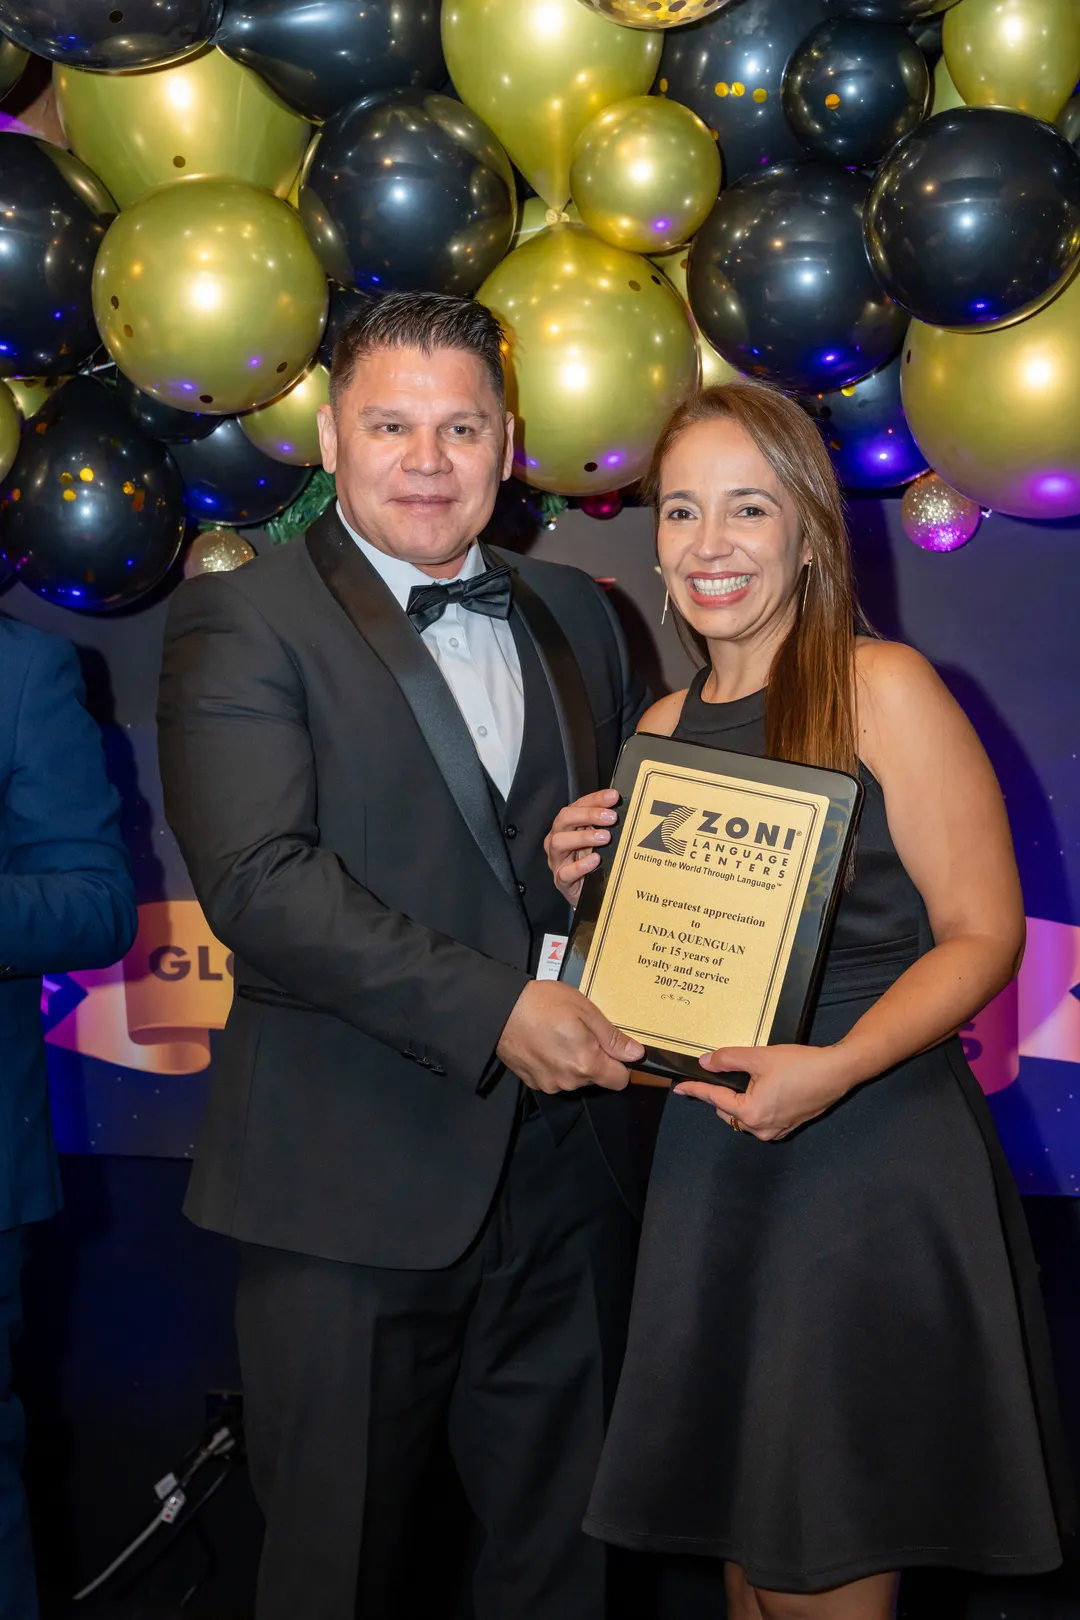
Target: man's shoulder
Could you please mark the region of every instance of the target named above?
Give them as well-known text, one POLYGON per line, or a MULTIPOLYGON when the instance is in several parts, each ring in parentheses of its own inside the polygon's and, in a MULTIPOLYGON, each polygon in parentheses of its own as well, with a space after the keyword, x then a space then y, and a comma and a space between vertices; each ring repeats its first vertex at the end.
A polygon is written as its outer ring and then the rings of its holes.
POLYGON ((304 535, 278 545, 269 545, 251 560, 232 570, 200 574, 182 582, 173 594, 173 605, 179 609, 198 598, 204 599, 222 590, 241 595, 259 607, 278 601, 289 601, 301 580, 311 572, 311 565, 304 535))
POLYGON ((580 605, 587 610, 602 609, 602 589, 586 571, 572 565, 554 562, 508 551, 497 546, 491 550, 515 569, 527 583, 553 607, 565 604, 580 605))
POLYGON ((0 614, 0 657, 6 666, 8 680, 14 670, 27 670, 36 665, 55 669, 59 665, 76 661, 76 655, 71 643, 59 635, 40 629, 10 615, 0 614))

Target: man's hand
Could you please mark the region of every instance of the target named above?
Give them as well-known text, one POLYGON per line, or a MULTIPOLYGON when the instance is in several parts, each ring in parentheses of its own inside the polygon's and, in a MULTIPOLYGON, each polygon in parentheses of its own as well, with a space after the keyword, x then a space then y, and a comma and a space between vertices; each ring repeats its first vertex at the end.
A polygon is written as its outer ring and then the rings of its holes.
POLYGON ((628 1064, 640 1060, 645 1049, 613 1026, 596 1007, 575 989, 557 982, 535 981, 527 985, 512 1010, 497 1047, 497 1057, 531 1089, 549 1094, 577 1090, 591 1084, 613 1090, 622 1090, 629 1082, 628 1064))

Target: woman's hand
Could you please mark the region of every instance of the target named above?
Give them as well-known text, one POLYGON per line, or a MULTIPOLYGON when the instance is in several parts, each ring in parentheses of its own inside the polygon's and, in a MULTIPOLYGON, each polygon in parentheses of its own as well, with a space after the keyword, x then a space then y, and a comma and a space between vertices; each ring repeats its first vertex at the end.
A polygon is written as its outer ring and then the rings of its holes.
POLYGON ((703 1056, 701 1066, 712 1073, 743 1072, 751 1076, 746 1092, 702 1081, 682 1081, 673 1088, 676 1093, 711 1104, 720 1118, 763 1141, 779 1141, 802 1125, 822 1115, 851 1089, 851 1078, 843 1071, 838 1048, 788 1045, 749 1048, 723 1048, 703 1056))
POLYGON ((571 905, 577 905, 585 875, 599 864, 598 847, 610 842, 610 828, 617 820, 615 808, 619 801, 619 793, 609 788, 583 796, 558 814, 545 841, 544 847, 556 885, 571 905))

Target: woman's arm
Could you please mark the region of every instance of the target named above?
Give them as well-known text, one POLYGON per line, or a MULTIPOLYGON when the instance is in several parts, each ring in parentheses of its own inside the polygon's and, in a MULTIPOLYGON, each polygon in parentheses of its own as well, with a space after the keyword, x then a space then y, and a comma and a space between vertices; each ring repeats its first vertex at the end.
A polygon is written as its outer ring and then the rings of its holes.
POLYGON ((716 1052, 702 1061, 711 1072, 743 1070, 754 1076, 746 1094, 692 1081, 676 1089, 701 1098, 763 1139, 775 1139, 820 1114, 854 1087, 951 1035, 981 1009, 1017 972, 1024 948, 1024 909, 1005 808, 994 773, 973 729, 930 665, 917 652, 898 644, 865 642, 858 651, 859 754, 882 785, 891 835, 902 863, 925 902, 935 942, 933 948, 908 969, 836 1045, 827 1048, 779 1047, 716 1052))

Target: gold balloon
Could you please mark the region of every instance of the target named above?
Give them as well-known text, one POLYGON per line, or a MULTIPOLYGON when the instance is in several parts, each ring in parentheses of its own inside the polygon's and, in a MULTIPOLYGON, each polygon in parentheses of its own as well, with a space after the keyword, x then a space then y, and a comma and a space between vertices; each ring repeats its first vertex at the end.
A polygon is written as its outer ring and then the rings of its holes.
POLYGON ((193 179, 162 187, 119 215, 107 231, 93 271, 93 308, 100 333, 117 366, 139 387, 164 403, 189 411, 228 415, 248 410, 278 396, 308 366, 323 331, 328 303, 327 283, 294 210, 267 191, 233 180, 193 179))
POLYGON ((554 224, 581 223, 580 215, 572 202, 563 210, 551 209, 541 198, 533 196, 527 199, 520 205, 517 226, 511 242, 511 252, 554 224))
POLYGON ((22 419, 13 394, 6 388, 0 386, 0 480, 6 478, 15 460, 19 448, 22 426, 22 419))
POLYGON ((311 125, 287 106, 251 70, 211 47, 177 63, 133 72, 99 73, 56 65, 54 72, 59 112, 72 149, 100 178, 124 209, 158 186, 184 177, 211 176, 243 180, 287 197, 311 136, 311 125))
POLYGON ((697 20, 717 10, 725 0, 581 0, 590 9, 627 27, 646 30, 657 30, 675 27, 697 20))
POLYGON ((191 543, 183 564, 184 578, 191 578, 207 573, 233 571, 255 558, 256 553, 253 547, 239 535, 229 529, 213 528, 199 533, 191 543))
POLYGON ((931 113, 936 114, 968 105, 956 90, 945 59, 942 55, 934 67, 932 86, 931 113))
POLYGON ((282 396, 238 418, 241 429, 252 444, 273 460, 294 465, 309 466, 318 464, 321 460, 316 414, 319 406, 329 402, 329 371, 320 363, 314 363, 282 396))
POLYGON ((965 544, 973 537, 981 522, 981 509, 979 505, 953 489, 937 473, 929 472, 918 478, 905 489, 901 505, 901 520, 906 536, 923 549, 938 552, 950 552, 965 544))
POLYGON ((985 507, 1019 517, 1054 518, 1080 515, 1080 277, 1075 276, 1063 292, 1037 313, 1018 323, 975 333, 941 329, 913 321, 908 330, 901 373, 902 399, 909 427, 928 462, 953 488, 985 507))
POLYGON ((14 399, 24 420, 34 416, 52 393, 67 379, 63 377, 5 378, 4 380, 14 399))
POLYGON ((460 97, 489 125, 539 196, 551 207, 562 210, 570 195, 569 168, 575 140, 591 119, 611 103, 647 92, 655 75, 662 46, 661 35, 621 28, 572 0, 447 0, 442 11, 442 39, 447 66, 460 97))
POLYGON ((697 325, 688 303, 687 274, 689 248, 685 247, 668 254, 652 256, 652 262, 659 267, 678 292, 683 300, 696 335, 700 369, 699 383, 702 388, 722 385, 738 378, 742 375, 721 356, 708 341, 697 325))
POLYGON ((698 366, 693 329, 687 312, 671 284, 644 259, 606 244, 581 226, 555 225, 503 259, 476 296, 498 316, 508 333, 508 399, 517 420, 515 455, 518 474, 535 487, 566 495, 600 494, 629 485, 644 474, 656 439, 669 414, 696 385, 698 366))
POLYGON ((721 181, 721 159, 714 137, 699 117, 685 106, 658 96, 640 96, 621 101, 605 109, 586 127, 575 144, 570 174, 571 193, 585 225, 606 241, 630 251, 649 254, 666 251, 686 242, 706 219, 716 201, 721 181))
POLYGON ((997 105, 1016 109, 1052 122, 1070 97, 1080 77, 1080 5, 1077 0, 961 0, 946 13, 943 28, 944 56, 957 91, 968 105, 997 105))

